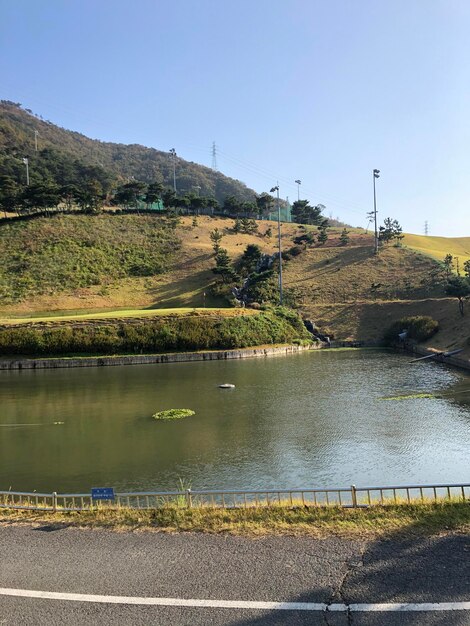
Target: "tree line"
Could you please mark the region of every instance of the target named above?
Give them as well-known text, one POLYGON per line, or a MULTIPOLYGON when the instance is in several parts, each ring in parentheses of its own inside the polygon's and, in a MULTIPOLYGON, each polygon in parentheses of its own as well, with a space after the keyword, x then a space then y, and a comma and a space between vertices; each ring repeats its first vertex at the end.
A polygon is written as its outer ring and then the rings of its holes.
MULTIPOLYGON (((132 180, 110 188, 108 181, 103 178, 94 166, 84 166, 79 181, 62 185, 50 180, 35 180, 28 185, 18 183, 14 177, 5 174, 0 176, 0 209, 4 214, 31 215, 35 213, 48 214, 59 210, 66 211, 78 210, 87 213, 97 213, 106 205, 127 210, 148 210, 153 209, 168 210, 177 213, 197 216, 202 213, 221 214, 240 219, 260 219, 277 214, 277 199, 265 192, 260 194, 252 201, 244 200, 233 195, 226 196, 222 204, 214 197, 205 196, 192 192, 180 194, 158 182, 146 183, 142 181, 132 180)), ((323 205, 311 206, 307 200, 300 200, 293 203, 291 210, 292 220, 301 224, 317 225, 322 229, 326 229, 329 221, 322 215, 323 205)))

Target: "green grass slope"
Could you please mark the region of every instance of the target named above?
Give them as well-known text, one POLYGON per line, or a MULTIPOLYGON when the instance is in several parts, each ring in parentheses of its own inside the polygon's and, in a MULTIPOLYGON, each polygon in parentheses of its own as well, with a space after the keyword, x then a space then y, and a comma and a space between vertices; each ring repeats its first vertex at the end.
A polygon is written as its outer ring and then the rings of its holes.
POLYGON ((0 302, 4 305, 13 304, 28 298, 33 299, 44 294, 58 294, 92 286, 103 286, 111 281, 128 277, 141 277, 158 275, 168 270, 180 246, 179 238, 165 219, 155 219, 151 216, 105 215, 59 215, 48 218, 3 223, 0 228, 0 302))
MULTIPOLYGON (((0 222, 0 253, 4 262, 0 267, 0 317, 67 315, 93 313, 100 311, 135 310, 144 308, 209 307, 227 306, 226 300, 211 296, 210 287, 215 277, 211 270, 214 264, 210 232, 217 227, 224 235, 222 243, 233 259, 237 258, 249 243, 259 244, 264 252, 271 254, 276 250, 276 239, 256 235, 237 234, 232 231, 233 219, 199 217, 194 227, 192 218, 183 218, 179 227, 172 231, 162 216, 115 215, 110 212, 98 216, 58 215, 50 218, 40 217, 25 221, 0 222)), ((285 225, 284 243, 288 248, 297 229, 297 225, 285 225)), ((266 231, 268 223, 260 223, 261 234, 266 231)))

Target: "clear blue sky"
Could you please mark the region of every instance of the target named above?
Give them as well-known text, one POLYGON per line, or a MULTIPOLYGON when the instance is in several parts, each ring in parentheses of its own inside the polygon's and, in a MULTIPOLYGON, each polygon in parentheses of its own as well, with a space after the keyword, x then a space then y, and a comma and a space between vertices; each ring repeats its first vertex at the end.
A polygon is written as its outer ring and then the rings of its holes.
POLYGON ((466 0, 176 0, 0 0, 0 97, 16 101, 60 125, 103 140, 143 144, 165 150, 173 147, 186 159, 210 165, 212 140, 217 144, 218 169, 260 191, 268 190, 279 180, 282 197, 296 198, 295 178, 302 179, 302 196, 326 205, 327 211, 355 225, 366 225, 366 212, 372 209, 372 168, 379 168, 378 195, 379 217, 396 217, 408 232, 422 233, 426 219, 431 233, 451 236, 470 235, 470 2, 466 0))

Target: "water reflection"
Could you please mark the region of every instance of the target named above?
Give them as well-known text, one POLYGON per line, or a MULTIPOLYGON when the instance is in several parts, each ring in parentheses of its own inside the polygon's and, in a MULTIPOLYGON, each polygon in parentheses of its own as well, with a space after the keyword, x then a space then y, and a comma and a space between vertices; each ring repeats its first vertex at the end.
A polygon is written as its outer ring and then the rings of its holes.
POLYGON ((119 489, 175 489, 181 476, 195 488, 250 488, 326 486, 373 483, 452 482, 467 480, 470 424, 470 376, 427 361, 410 367, 407 356, 376 351, 324 351, 287 357, 257 360, 66 370, 7 372, 0 373, 0 472, 2 488, 25 489, 87 490, 93 485, 112 485, 119 489), (172 423, 157 423, 150 418, 154 411, 178 407, 195 409, 196 416, 172 423), (417 392, 435 393, 441 397, 390 401, 380 399, 387 396, 408 395, 417 392), (236 384, 235 390, 221 390, 216 386, 223 381, 236 384), (13 426, 27 423, 41 426, 13 426))

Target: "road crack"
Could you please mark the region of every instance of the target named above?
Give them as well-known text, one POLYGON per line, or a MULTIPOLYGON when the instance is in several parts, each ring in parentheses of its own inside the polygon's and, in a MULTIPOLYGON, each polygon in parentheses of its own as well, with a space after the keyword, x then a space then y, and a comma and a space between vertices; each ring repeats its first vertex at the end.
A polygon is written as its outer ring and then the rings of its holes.
POLYGON ((347 622, 348 626, 353 626, 353 617, 348 602, 344 596, 344 587, 348 576, 358 568, 363 566, 363 558, 368 544, 365 541, 360 547, 358 553, 345 561, 346 567, 337 587, 333 588, 332 592, 326 604, 326 611, 323 613, 326 626, 334 626, 329 622, 329 617, 332 613, 329 609, 330 606, 335 603, 339 603, 344 604, 346 608, 347 622))

